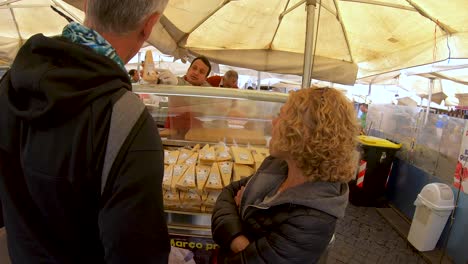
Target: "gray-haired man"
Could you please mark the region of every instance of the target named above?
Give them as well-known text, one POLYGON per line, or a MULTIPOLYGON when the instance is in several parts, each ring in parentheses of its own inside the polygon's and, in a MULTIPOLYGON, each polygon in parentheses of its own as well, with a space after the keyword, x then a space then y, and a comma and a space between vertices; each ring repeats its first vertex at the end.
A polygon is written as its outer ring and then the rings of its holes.
POLYGON ((10 70, 0 83, 0 198, 2 202, 10 256, 13 263, 167 263, 170 247, 162 200, 163 154, 161 141, 152 118, 131 92, 131 84, 124 66, 139 50, 163 12, 168 0, 88 0, 85 9, 86 16, 84 24, 71 23, 64 28, 62 36, 49 38, 39 34, 30 38, 20 50, 10 70), (132 122, 127 132, 119 126, 132 122))
POLYGON ((207 77, 207 81, 211 86, 215 87, 234 88, 238 88, 237 81, 238 83, 238 74, 236 71, 232 70, 228 70, 222 77, 220 76, 212 76, 208 78, 207 77))

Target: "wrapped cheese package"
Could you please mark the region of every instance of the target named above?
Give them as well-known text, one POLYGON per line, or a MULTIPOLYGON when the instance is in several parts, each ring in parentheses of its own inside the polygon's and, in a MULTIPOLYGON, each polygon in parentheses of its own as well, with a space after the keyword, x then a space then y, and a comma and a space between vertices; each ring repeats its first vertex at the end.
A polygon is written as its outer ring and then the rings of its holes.
POLYGON ((195 177, 195 165, 193 164, 194 165, 190 165, 183 175, 183 176, 180 177, 178 183, 177 181, 176 187, 177 189, 186 191, 191 189, 195 190, 196 186, 195 177))

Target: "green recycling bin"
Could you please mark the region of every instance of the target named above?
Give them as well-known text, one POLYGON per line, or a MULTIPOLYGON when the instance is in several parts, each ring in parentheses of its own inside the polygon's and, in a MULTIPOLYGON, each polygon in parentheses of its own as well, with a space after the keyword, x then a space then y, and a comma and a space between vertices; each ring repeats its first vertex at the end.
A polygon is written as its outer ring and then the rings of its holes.
POLYGON ((372 206, 381 207, 385 202, 385 198, 384 196, 387 182, 393 166, 393 162, 397 151, 401 148, 401 145, 385 139, 369 136, 362 135, 358 137, 360 156, 356 178, 348 183, 350 188, 349 200, 353 205, 360 206, 372 206))

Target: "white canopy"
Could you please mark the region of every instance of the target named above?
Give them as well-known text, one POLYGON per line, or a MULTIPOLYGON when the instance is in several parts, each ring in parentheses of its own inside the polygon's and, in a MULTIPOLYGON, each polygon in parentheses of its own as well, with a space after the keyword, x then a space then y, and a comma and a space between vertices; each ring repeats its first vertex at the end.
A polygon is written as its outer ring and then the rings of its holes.
POLYGON ((432 102, 439 104, 443 103, 447 106, 459 105, 465 105, 466 101, 459 102, 460 96, 464 94, 468 94, 468 60, 464 59, 453 59, 423 66, 409 68, 388 73, 359 79, 357 82, 363 84, 369 84, 373 86, 378 85, 395 85, 420 97, 428 99, 430 97, 432 102), (434 84, 431 87, 431 78, 434 84))
MULTIPOLYGON (((169 0, 169 4, 159 24, 155 26, 149 42, 166 54, 185 59, 189 53, 194 55, 203 54, 216 63, 242 67, 263 71, 302 75, 306 24, 305 3, 316 2, 315 24, 316 53, 312 78, 353 85, 359 65, 358 78, 384 73, 413 66, 426 64, 451 58, 468 58, 468 17, 466 13, 468 2, 464 0, 439 1, 435 0, 249 0, 169 0)), ((65 0, 80 8, 83 0, 65 0)))
MULTIPOLYGON (((468 17, 466 13, 468 2, 464 0, 452 0, 448 1, 428 0, 323 0, 317 2, 315 25, 318 25, 315 66, 313 78, 349 84, 354 82, 355 64, 359 65, 358 78, 451 58, 468 58, 468 17)), ((295 0, 243 0, 239 1, 219 0, 200 1, 192 0, 170 0, 164 15, 149 41, 163 52, 179 57, 185 56, 188 52, 205 55, 215 62, 265 71, 302 74, 306 22, 305 1, 295 0)))
MULTIPOLYGON (((468 17, 466 13, 468 2, 464 0, 441 1, 437 0, 317 0, 315 11, 315 33, 316 47, 313 78, 339 83, 354 84, 359 65, 358 78, 384 73, 413 66, 449 59, 468 58, 468 17)), ((167 8, 159 24, 155 26, 149 42, 164 53, 183 59, 189 54, 204 54, 216 63, 270 72, 301 74, 303 69, 306 17, 305 5, 315 0, 203 0, 170 0, 167 8)), ((11 60, 22 41, 37 32, 44 32, 47 36, 59 33, 66 21, 51 10, 50 4, 67 13, 83 14, 58 0, 0 0, 0 60, 11 60)), ((82 9, 83 0, 64 0, 82 9)))
POLYGON ((51 8, 54 8, 77 21, 81 22, 84 16, 83 12, 60 0, 0 0, 0 65, 9 65, 16 55, 19 49, 25 41, 33 35, 38 33, 42 33, 47 36, 59 35, 68 21, 51 8))

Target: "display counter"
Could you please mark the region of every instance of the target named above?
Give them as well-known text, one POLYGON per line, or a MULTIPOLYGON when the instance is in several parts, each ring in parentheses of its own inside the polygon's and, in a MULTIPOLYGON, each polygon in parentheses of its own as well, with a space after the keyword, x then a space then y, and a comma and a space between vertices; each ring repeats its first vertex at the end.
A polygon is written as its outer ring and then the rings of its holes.
POLYGON ((157 85, 135 85, 134 90, 143 100, 154 119, 158 127, 165 149, 165 172, 163 182, 165 209, 176 212, 211 213, 212 208, 221 189, 232 181, 252 175, 269 154, 268 143, 271 137, 272 120, 278 113, 289 95, 280 93, 207 87, 168 86, 157 85))
POLYGON ((289 95, 280 93, 222 88, 154 85, 135 85, 132 90, 141 97, 157 124, 165 150, 165 171, 163 180, 164 204, 173 246, 182 247, 192 250, 214 250, 216 246, 211 239, 211 212, 221 189, 231 182, 252 175, 269 154, 268 146, 272 130, 272 121, 279 113, 281 107, 286 101, 289 95))

